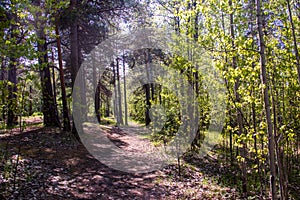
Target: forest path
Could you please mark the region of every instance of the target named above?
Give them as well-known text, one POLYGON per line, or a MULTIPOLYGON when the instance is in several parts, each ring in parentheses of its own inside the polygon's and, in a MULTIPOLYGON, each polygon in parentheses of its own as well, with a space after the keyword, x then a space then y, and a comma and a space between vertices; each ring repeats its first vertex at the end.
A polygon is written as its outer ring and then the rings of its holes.
POLYGON ((151 142, 143 136, 150 134, 149 130, 147 128, 140 124, 138 124, 134 122, 129 122, 129 126, 119 126, 121 127, 114 126, 105 126, 101 125, 100 127, 103 129, 107 130, 106 135, 115 145, 125 150, 126 151, 134 151, 142 153, 149 152, 153 151, 155 148, 151 142), (125 144, 127 145, 120 146, 116 141, 119 141, 118 140, 125 144))
MULTIPOLYGON (((204 171, 212 170, 208 162, 204 161, 199 161, 203 167, 197 167, 191 166, 183 162, 181 169, 181 176, 178 175, 178 169, 176 165, 171 165, 162 169, 147 173, 127 173, 112 169, 103 164, 92 156, 81 143, 75 142, 71 138, 69 134, 62 132, 58 129, 48 128, 32 128, 22 134, 15 132, 0 135, 0 147, 1 153, 0 172, 0 191, 3 198, 10 199, 237 199, 237 191, 228 187, 219 185, 209 176, 204 171)), ((145 150, 142 147, 152 144, 146 139, 142 139, 131 134, 126 134, 126 131, 121 131, 116 127, 108 126, 107 129, 108 138, 131 144, 118 146, 128 151, 136 151, 145 150)), ((214 160, 213 164, 218 164, 214 160)))

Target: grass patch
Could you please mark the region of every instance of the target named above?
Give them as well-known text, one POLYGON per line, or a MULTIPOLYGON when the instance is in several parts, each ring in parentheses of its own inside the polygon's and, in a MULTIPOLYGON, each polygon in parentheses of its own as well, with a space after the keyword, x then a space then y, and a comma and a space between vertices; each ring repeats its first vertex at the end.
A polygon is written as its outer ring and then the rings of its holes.
POLYGON ((101 118, 100 124, 103 125, 116 125, 116 121, 112 118, 101 118))

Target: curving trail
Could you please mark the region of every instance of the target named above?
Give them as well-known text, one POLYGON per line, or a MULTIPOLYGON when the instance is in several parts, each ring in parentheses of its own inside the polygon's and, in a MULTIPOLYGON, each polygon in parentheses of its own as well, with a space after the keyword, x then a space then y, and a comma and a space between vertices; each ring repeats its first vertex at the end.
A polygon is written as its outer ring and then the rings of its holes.
MULTIPOLYGON (((92 156, 81 143, 75 142, 69 134, 61 132, 59 129, 35 128, 26 129, 21 135, 18 131, 11 131, 5 134, 0 134, 0 145, 1 155, 6 155, 0 159, 0 187, 1 197, 7 199, 101 199, 237 199, 237 192, 229 187, 221 186, 212 180, 211 176, 205 173, 212 162, 216 165, 215 161, 205 163, 205 160, 198 160, 204 166, 193 167, 184 162, 182 169, 181 176, 178 176, 176 165, 170 165, 161 170, 143 174, 135 173, 126 173, 112 169, 103 164, 92 156), (17 170, 14 170, 17 162, 17 170), (7 173, 10 169, 11 175, 7 173)), ((112 126, 101 127, 106 130, 107 138, 120 148, 128 152, 143 153, 154 148, 148 140, 135 136, 134 131, 140 131, 139 127, 132 126, 131 128, 121 130, 112 126)))

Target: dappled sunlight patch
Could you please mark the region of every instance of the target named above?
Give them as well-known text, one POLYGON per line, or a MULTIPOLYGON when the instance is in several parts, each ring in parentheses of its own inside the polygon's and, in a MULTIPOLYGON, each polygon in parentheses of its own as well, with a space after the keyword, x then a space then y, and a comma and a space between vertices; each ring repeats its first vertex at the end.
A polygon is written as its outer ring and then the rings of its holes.
POLYGON ((55 153, 56 151, 50 148, 46 148, 43 150, 47 153, 55 153))
POLYGON ((65 160, 64 162, 67 166, 70 165, 74 165, 72 166, 77 165, 81 162, 81 159, 74 157, 75 158, 70 158, 65 160))

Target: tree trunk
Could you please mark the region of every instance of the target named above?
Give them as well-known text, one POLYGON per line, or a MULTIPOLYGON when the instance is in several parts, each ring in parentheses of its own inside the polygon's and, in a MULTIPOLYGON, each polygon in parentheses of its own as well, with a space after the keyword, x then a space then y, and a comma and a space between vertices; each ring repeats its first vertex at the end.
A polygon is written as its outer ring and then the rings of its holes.
POLYGON ((276 74, 275 73, 276 69, 274 66, 272 78, 273 92, 272 90, 270 91, 272 100, 273 119, 274 123, 273 124, 274 128, 275 148, 276 155, 278 166, 278 170, 279 186, 281 199, 286 199, 287 195, 287 179, 285 179, 286 170, 285 172, 283 167, 284 163, 283 162, 284 156, 283 151, 280 145, 280 142, 282 138, 281 136, 278 136, 278 125, 277 118, 278 118, 277 114, 277 110, 280 111, 280 108, 277 109, 279 106, 277 97, 279 96, 277 91, 276 86, 275 78, 276 74))
MULTIPOLYGON (((74 85, 77 73, 79 69, 79 53, 78 34, 78 18, 77 13, 78 1, 76 0, 70 0, 70 6, 73 18, 71 27, 70 28, 70 46, 71 54, 70 52, 71 66, 71 70, 72 88, 74 85)), ((75 127, 74 120, 73 121, 72 132, 77 140, 79 141, 80 140, 77 129, 83 130, 81 124, 77 124, 77 127, 75 127)), ((73 106, 76 105, 81 105, 81 100, 80 98, 76 98, 74 99, 73 100, 73 106)), ((81 114, 77 117, 82 117, 81 114)), ((78 95, 79 93, 81 91, 78 91, 78 95)), ((77 88, 75 89, 79 89, 81 88, 77 88)))
POLYGON ((71 73, 72 85, 74 85, 74 84, 78 70, 79 70, 79 54, 78 48, 79 50, 78 37, 78 20, 76 14, 77 4, 77 0, 71 0, 70 5, 73 14, 73 18, 72 22, 73 22, 70 28, 70 46, 71 52, 70 56, 71 60, 71 73))
POLYGON ((117 125, 120 125, 120 117, 119 112, 118 108, 119 109, 117 100, 118 100, 117 82, 117 76, 115 63, 112 63, 111 66, 112 66, 113 74, 113 81, 114 93, 115 97, 113 101, 114 109, 114 115, 117 121, 117 125))
POLYGON ((60 127, 60 124, 58 115, 57 108, 54 103, 54 98, 52 89, 51 78, 48 62, 47 52, 47 48, 45 44, 46 43, 46 39, 44 34, 44 30, 38 30, 38 37, 42 42, 43 40, 44 44, 38 44, 38 51, 43 54, 39 59, 39 64, 41 68, 40 71, 41 84, 42 92, 43 105, 44 123, 45 126, 49 126, 60 127))
POLYGON ((98 121, 99 124, 101 122, 101 118, 100 105, 100 79, 99 81, 96 88, 95 95, 95 109, 96 117, 98 121))
POLYGON ((117 97, 118 103, 118 109, 119 123, 123 125, 122 109, 122 101, 121 88, 120 83, 121 85, 120 79, 119 64, 119 60, 117 57, 116 62, 116 69, 117 83, 117 87, 118 99, 117 97))
POLYGON ((57 42, 58 55, 59 67, 59 71, 61 86, 62 97, 63 111, 63 127, 64 131, 69 131, 71 130, 69 114, 68 106, 67 101, 65 83, 64 72, 63 68, 62 57, 61 45, 60 38, 60 34, 58 29, 58 25, 56 25, 55 28, 55 30, 57 38, 56 42, 57 42))
POLYGON ((260 75, 262 87, 262 93, 264 101, 264 105, 266 114, 267 129, 268 137, 268 147, 269 155, 270 173, 271 171, 270 178, 270 182, 271 196, 273 200, 275 200, 277 195, 276 188, 276 177, 275 156, 275 147, 273 129, 270 106, 269 91, 269 85, 267 77, 266 61, 265 50, 265 46, 263 30, 263 20, 261 6, 261 0, 256 0, 257 20, 257 24, 259 39, 259 48, 261 67, 261 75, 260 75))
POLYGON ((128 116, 127 101, 126 85, 126 81, 125 66, 125 55, 123 55, 123 77, 124 81, 123 79, 124 83, 123 81, 124 85, 124 111, 125 117, 124 115, 125 119, 125 125, 128 125, 128 116))
POLYGON ((16 59, 11 57, 8 72, 8 80, 10 83, 8 86, 8 93, 9 91, 8 100, 8 108, 7 125, 8 127, 12 127, 17 124, 17 117, 15 114, 17 111, 17 98, 16 91, 17 93, 17 88, 16 83, 17 85, 17 81, 16 72, 17 74, 16 65, 16 59))
MULTIPOLYGON (((17 88, 17 73, 16 64, 17 60, 15 56, 15 52, 11 52, 9 56, 10 56, 10 59, 8 71, 8 80, 10 84, 8 86, 8 106, 7 121, 7 125, 8 127, 12 127, 17 124, 17 117, 15 114, 17 111, 17 94, 16 96, 17 88)), ((13 32, 18 28, 14 25, 12 25, 11 36, 11 38, 15 38, 18 36, 13 32)))
MULTIPOLYGON (((150 83, 147 83, 142 87, 144 87, 145 95, 145 101, 146 105, 145 114, 145 125, 147 126, 149 125, 151 121, 150 114, 151 104, 150 100, 151 96, 150 87, 150 83)), ((147 82, 149 82, 150 78, 149 71, 149 66, 148 66, 150 61, 150 57, 148 49, 147 49, 145 53, 145 68, 147 76, 147 82)))
POLYGON ((29 110, 28 113, 30 117, 33 113, 33 109, 32 94, 32 87, 30 84, 29 89, 29 110))
MULTIPOLYGON (((5 94, 6 88, 5 90, 6 86, 5 82, 3 82, 3 85, 1 87, 2 91, 1 92, 1 101, 2 105, 5 105, 6 101, 5 94)), ((2 62, 1 64, 0 75, 0 80, 3 81, 5 80, 5 73, 6 71, 5 66, 2 62)), ((1 120, 5 121, 6 117, 6 111, 5 107, 2 107, 2 112, 0 118, 1 120)))
MULTIPOLYGON (((230 159, 230 163, 232 167, 233 165, 233 135, 233 131, 231 130, 229 130, 229 145, 230 159)), ((224 13, 222 11, 222 28, 224 36, 226 34, 225 21, 224 17, 224 13)), ((232 116, 231 112, 231 108, 228 108, 229 112, 229 123, 232 128, 233 126, 233 120, 231 116, 232 116)), ((229 63, 227 55, 228 55, 226 47, 224 47, 225 57, 225 63, 229 63)), ((224 79, 225 83, 228 91, 229 94, 230 92, 230 87, 227 79, 225 77, 224 79)), ((230 106, 229 104, 228 106, 230 106)), ((234 178, 235 180, 235 177, 234 178)))
MULTIPOLYGON (((255 161, 257 164, 258 173, 258 177, 260 184, 260 195, 263 195, 263 184, 264 186, 262 175, 262 170, 260 160, 258 154, 257 135, 256 137, 257 129, 257 121, 256 106, 255 102, 252 102, 251 107, 251 111, 253 128, 254 132, 253 136, 254 142, 255 155, 256 155, 255 161)), ((256 20, 255 11, 255 0, 252 0, 248 3, 250 4, 251 18, 250 26, 251 36, 253 38, 255 38, 255 18, 256 20)), ((255 97, 256 95, 255 88, 255 84, 254 82, 251 91, 251 96, 255 97)), ((256 43, 254 39, 251 45, 253 50, 254 49, 257 49, 256 43)), ((255 71, 255 65, 256 65, 253 61, 252 66, 252 70, 255 71)))
MULTIPOLYGON (((44 20, 40 19, 43 17, 41 12, 37 12, 39 13, 36 13, 35 23, 35 27, 38 40, 38 45, 37 49, 40 55, 39 56, 38 60, 40 67, 40 71, 41 87, 42 93, 43 109, 42 109, 44 116, 44 124, 45 126, 49 126, 60 127, 60 123, 59 119, 56 105, 54 103, 54 99, 51 81, 51 76, 49 68, 46 39, 45 30, 45 24, 44 20)), ((34 1, 34 5, 38 7, 41 5, 41 0, 36 0, 38 1, 34 1)))
POLYGON ((147 126, 149 125, 151 121, 150 116, 150 110, 151 106, 150 97, 150 84, 146 84, 144 85, 145 97, 146 106, 145 113, 145 125, 147 126))
POLYGON ((53 85, 52 83, 53 89, 54 105, 57 106, 57 98, 56 85, 55 70, 54 62, 55 62, 53 49, 51 52, 52 56, 51 54, 52 66, 52 75, 53 85))
POLYGON ((92 58, 93 74, 93 88, 95 92, 95 112, 98 123, 102 122, 101 121, 101 110, 100 108, 101 104, 100 99, 101 101, 100 95, 101 97, 100 87, 100 83, 101 85, 100 79, 97 84, 97 74, 95 58, 95 53, 96 52, 92 51, 92 58))

